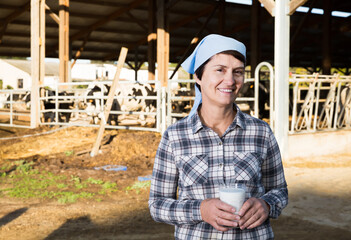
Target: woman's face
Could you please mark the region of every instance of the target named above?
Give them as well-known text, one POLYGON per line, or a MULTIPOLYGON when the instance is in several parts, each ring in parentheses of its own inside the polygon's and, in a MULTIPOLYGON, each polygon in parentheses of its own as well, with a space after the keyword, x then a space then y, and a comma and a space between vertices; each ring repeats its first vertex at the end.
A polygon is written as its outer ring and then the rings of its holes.
POLYGON ((243 85, 244 79, 244 63, 234 57, 234 56, 227 54, 220 53, 213 56, 210 60, 205 66, 201 80, 195 76, 197 82, 201 87, 201 91, 202 95, 203 103, 209 104, 214 106, 225 107, 229 105, 232 106, 237 96, 239 91, 243 85))

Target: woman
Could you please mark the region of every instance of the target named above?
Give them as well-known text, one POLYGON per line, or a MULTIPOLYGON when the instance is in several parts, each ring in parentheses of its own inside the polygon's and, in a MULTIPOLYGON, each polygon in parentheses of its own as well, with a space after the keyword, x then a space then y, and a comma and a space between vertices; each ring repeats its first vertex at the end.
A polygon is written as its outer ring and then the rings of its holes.
POLYGON ((246 51, 245 45, 235 39, 213 34, 204 38, 198 45, 194 51, 182 65, 184 69, 195 76, 196 84, 196 98, 194 106, 189 116, 177 122, 168 128, 163 135, 156 155, 150 194, 149 204, 150 212, 154 220, 175 225, 175 239, 273 239, 274 235, 268 218, 277 218, 288 201, 287 187, 278 145, 270 128, 266 123, 241 112, 234 102, 244 82, 244 74, 246 51), (247 199, 238 213, 233 207, 219 200, 219 185, 229 183, 245 183, 247 190, 247 199))

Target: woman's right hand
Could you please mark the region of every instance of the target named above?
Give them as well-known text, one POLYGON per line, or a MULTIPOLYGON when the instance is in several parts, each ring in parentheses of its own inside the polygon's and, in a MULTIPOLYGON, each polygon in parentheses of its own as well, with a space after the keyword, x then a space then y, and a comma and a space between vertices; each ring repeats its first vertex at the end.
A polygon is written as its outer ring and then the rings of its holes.
POLYGON ((221 201, 220 199, 216 198, 209 198, 211 199, 207 199, 203 200, 200 206, 201 215, 203 220, 204 221, 210 224, 216 229, 220 231, 227 231, 231 228, 236 227, 238 227, 238 222, 236 221, 240 220, 240 216, 234 214, 235 212, 235 208, 221 201))

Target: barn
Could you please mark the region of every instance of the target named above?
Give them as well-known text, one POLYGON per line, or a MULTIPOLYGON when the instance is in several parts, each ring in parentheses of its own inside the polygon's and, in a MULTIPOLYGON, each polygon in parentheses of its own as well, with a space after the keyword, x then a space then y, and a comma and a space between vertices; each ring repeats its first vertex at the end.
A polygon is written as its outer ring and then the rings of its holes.
MULTIPOLYGON (((214 32, 239 39, 247 45, 247 60, 245 70, 245 90, 236 101, 245 112, 266 121, 275 133, 282 155, 285 174, 289 190, 289 204, 279 219, 271 221, 276 239, 351 239, 350 223, 351 219, 350 199, 351 195, 351 72, 350 33, 351 3, 345 0, 77 0, 1 0, 0 6, 0 138, 0 239, 174 239, 174 226, 153 222, 148 207, 150 180, 156 152, 164 130, 176 120, 187 116, 194 100, 194 80, 192 75, 184 73, 180 65, 204 36, 214 32), (48 58, 55 59, 54 82, 50 81, 51 71, 47 66, 48 58), (21 62, 30 58, 26 64, 10 64, 9 62, 21 62), (20 105, 25 105, 25 112, 15 108, 20 105)), ((251 164, 256 152, 247 152, 247 164, 251 164)), ((226 168, 235 173, 231 166, 219 164, 219 171, 226 168)), ((187 166, 190 178, 198 169, 187 166)), ((221 239, 221 232, 216 233, 212 237, 221 239)), ((206 164, 198 170, 205 174, 206 164)), ((176 169, 165 167, 165 173, 176 169)), ((224 145, 216 141, 219 150, 224 145)), ((183 156, 193 162, 192 156, 183 156)), ((252 162, 259 167, 261 162, 252 162)))
MULTIPOLYGON (((248 45, 248 64, 252 79, 256 68, 262 60, 274 65, 274 78, 279 80, 274 81, 274 118, 272 124, 283 151, 288 153, 288 134, 295 131, 289 125, 289 68, 302 68, 309 74, 316 72, 329 75, 334 72, 342 76, 350 75, 350 54, 348 53, 349 27, 346 20, 350 18, 350 5, 344 1, 307 1, 299 0, 275 2, 271 0, 249 1, 202 1, 194 0, 172 1, 141 0, 107 1, 101 3, 97 1, 85 2, 78 0, 46 2, 19 0, 2 4, 1 14, 4 18, 1 38, 0 51, 1 56, 31 57, 37 64, 32 64, 32 76, 42 82, 45 74, 43 70, 44 57, 58 57, 60 61, 59 70, 60 84, 70 83, 70 68, 74 69, 77 59, 84 59, 110 61, 115 62, 122 46, 129 48, 125 63, 136 72, 146 63, 148 70, 148 79, 159 81, 162 87, 166 87, 173 74, 168 78, 169 61, 175 65, 174 74, 179 69, 179 65, 201 38, 208 33, 216 32, 239 38, 248 45), (159 73, 155 75, 156 65, 159 73)), ((40 115, 38 107, 32 107, 32 128, 40 123, 35 117, 40 115)), ((166 119, 167 112, 160 112, 161 119, 166 119)), ((38 89, 38 83, 34 82, 31 89, 38 89)), ((167 123, 163 123, 161 129, 165 129, 167 123)), ((38 99, 35 93, 32 98, 38 99)))

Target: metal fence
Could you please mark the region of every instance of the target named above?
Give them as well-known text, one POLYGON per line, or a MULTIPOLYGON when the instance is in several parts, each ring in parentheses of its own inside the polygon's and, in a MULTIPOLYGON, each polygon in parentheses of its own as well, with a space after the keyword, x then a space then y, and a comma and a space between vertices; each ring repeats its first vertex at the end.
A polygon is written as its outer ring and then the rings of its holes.
MULTIPOLYGON (((169 80, 168 84, 167 93, 167 127, 173 123, 178 119, 182 118, 188 115, 194 102, 195 96, 194 88, 195 80, 191 79, 186 80, 169 80), (178 111, 182 109, 184 111, 178 111)), ((237 97, 236 102, 241 110, 246 111, 253 115, 258 116, 257 110, 250 109, 248 103, 252 102, 254 107, 258 99, 258 95, 254 94, 253 96, 245 96, 237 97)), ((254 83, 256 79, 252 78, 247 78, 249 79, 245 79, 245 83, 254 83)))
MULTIPOLYGON (((299 75, 293 74, 290 79, 290 134, 319 131, 326 131, 351 128, 351 76, 327 75, 314 74, 310 75, 299 75)), ((184 117, 189 113, 195 98, 193 92, 195 80, 169 80, 168 88, 161 87, 157 80, 138 83, 152 85, 155 92, 154 96, 119 95, 115 96, 115 101, 128 100, 150 100, 155 101, 156 107, 152 110, 111 110, 110 115, 119 115, 118 124, 107 124, 106 129, 126 129, 162 132, 177 119, 184 117), (141 124, 140 117, 144 118, 146 124, 141 124)), ((81 103, 85 104, 90 100, 100 100, 100 109, 95 109, 94 116, 103 116, 107 94, 103 92, 103 86, 111 85, 112 81, 98 81, 96 82, 83 82, 59 83, 54 86, 40 86, 40 89, 50 88, 55 94, 49 95, 42 92, 39 99, 41 104, 45 102, 51 102, 54 106, 48 110, 41 106, 39 125, 79 126, 98 127, 98 123, 92 121, 92 112, 80 107, 81 103), (99 97, 86 95, 92 84, 100 87, 101 93, 99 97), (66 113, 71 115, 70 121, 60 121, 60 117, 66 113), (53 121, 48 122, 42 117, 48 114, 54 114, 53 121), (68 108, 61 108, 63 103, 74 103, 68 108), (64 91, 70 94, 65 95, 59 94, 64 91)), ((0 90, 0 126, 30 128, 30 107, 25 97, 31 92, 21 90, 0 90)), ((245 82, 253 82, 255 93, 250 96, 241 96, 236 99, 236 103, 251 103, 250 113, 258 117, 258 75, 256 71, 255 78, 246 79, 245 82)), ((272 103, 273 72, 270 67, 270 124, 273 129, 272 115, 273 110, 272 103)), ((131 81, 120 81, 119 84, 134 84, 139 82, 131 81)), ((100 118, 103 122, 107 119, 100 118)))
MULTIPOLYGON (((50 122, 43 121, 43 118, 40 118, 40 125, 63 125, 76 126, 97 127, 99 126, 98 122, 94 122, 93 118, 98 118, 102 121, 106 121, 106 129, 119 129, 142 130, 160 132, 160 103, 161 105, 160 96, 160 88, 156 81, 147 81, 147 84, 151 85, 155 89, 156 95, 154 96, 141 96, 123 95, 123 93, 117 96, 114 96, 114 100, 120 102, 127 99, 137 101, 154 100, 156 103, 156 108, 152 111, 144 111, 140 110, 132 111, 126 110, 126 111, 111 109, 110 113, 110 117, 116 116, 123 117, 124 123, 123 121, 115 123, 115 125, 111 124, 105 118, 104 120, 105 103, 108 97, 106 92, 102 90, 113 83, 110 81, 99 81, 95 82, 83 82, 61 83, 55 84, 54 95, 48 96, 48 94, 41 94, 40 102, 50 102, 54 104, 54 108, 50 109, 41 108, 40 115, 43 116, 50 114, 55 114, 54 121, 50 122), (84 105, 90 100, 98 101, 99 108, 95 108, 92 112, 79 106, 84 105), (100 92, 99 97, 89 96, 87 94, 92 85, 100 88, 100 92), (72 116, 69 122, 60 121, 60 116, 65 113, 70 113, 72 116), (61 108, 62 104, 69 102, 73 104, 70 109, 65 108, 61 108), (140 116, 147 117, 143 125, 138 120, 140 116), (66 92, 70 94, 64 95, 59 93, 66 92), (150 118, 150 122, 146 121, 150 118)), ((119 81, 119 85, 136 84, 144 84, 140 82, 130 81, 119 81)), ((42 85, 41 89, 49 87, 42 85)))
POLYGON ((0 90, 0 126, 13 127, 26 128, 30 128, 30 107, 28 99, 26 98, 30 92, 23 90, 0 90))
POLYGON ((292 116, 290 126, 290 133, 310 132, 335 130, 343 128, 347 129, 351 127, 351 76, 325 75, 314 74, 312 75, 292 75, 290 82, 290 98, 291 100, 290 105, 292 116))

